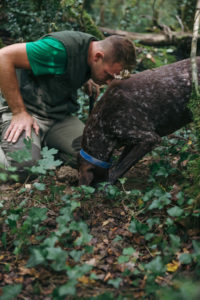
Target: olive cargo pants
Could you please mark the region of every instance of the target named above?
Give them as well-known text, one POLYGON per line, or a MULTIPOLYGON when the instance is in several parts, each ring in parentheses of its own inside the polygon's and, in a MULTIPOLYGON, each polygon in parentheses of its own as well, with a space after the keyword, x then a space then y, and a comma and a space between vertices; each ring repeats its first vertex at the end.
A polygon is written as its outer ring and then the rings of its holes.
POLYGON ((32 139, 32 151, 31 149, 32 160, 21 164, 14 162, 8 153, 25 148, 24 140, 25 136, 25 132, 21 135, 16 143, 9 143, 3 138, 12 118, 12 113, 6 111, 2 108, 0 108, 0 138, 1 136, 0 145, 0 164, 5 168, 12 166, 17 166, 19 170, 24 168, 26 166, 30 166, 34 165, 36 161, 40 159, 40 153, 41 147, 46 146, 49 148, 56 148, 59 152, 59 158, 71 166, 76 167, 76 153, 80 150, 81 146, 81 138, 84 126, 84 125, 77 117, 71 116, 67 116, 64 120, 60 121, 56 121, 51 119, 44 118, 33 114, 32 115, 36 120, 40 128, 40 132, 38 137, 32 129, 31 141, 32 139))

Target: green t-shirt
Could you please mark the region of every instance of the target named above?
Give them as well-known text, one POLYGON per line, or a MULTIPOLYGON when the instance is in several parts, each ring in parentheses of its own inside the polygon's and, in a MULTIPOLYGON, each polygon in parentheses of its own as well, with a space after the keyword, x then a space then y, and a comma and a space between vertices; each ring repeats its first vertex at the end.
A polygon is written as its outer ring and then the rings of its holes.
POLYGON ((54 38, 50 37, 45 37, 45 38, 32 42, 26 43, 26 47, 28 59, 32 70, 34 74, 34 75, 55 74, 59 75, 65 73, 67 65, 67 55, 66 50, 64 46, 61 42, 54 38))

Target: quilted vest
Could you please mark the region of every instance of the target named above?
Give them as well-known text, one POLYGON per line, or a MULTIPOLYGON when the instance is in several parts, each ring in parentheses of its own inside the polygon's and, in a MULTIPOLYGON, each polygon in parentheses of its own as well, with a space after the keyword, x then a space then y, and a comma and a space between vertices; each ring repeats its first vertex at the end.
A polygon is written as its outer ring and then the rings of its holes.
POLYGON ((87 62, 89 44, 92 41, 97 39, 93 36, 85 33, 72 31, 63 31, 48 34, 45 36, 51 36, 62 42, 67 52, 67 69, 65 74, 59 75, 45 75, 35 76, 31 70, 17 70, 17 76, 19 81, 20 89, 24 102, 28 111, 35 113, 39 115, 57 120, 61 120, 66 116, 78 110, 79 106, 77 102, 77 89, 81 87, 90 77, 90 69, 87 62))

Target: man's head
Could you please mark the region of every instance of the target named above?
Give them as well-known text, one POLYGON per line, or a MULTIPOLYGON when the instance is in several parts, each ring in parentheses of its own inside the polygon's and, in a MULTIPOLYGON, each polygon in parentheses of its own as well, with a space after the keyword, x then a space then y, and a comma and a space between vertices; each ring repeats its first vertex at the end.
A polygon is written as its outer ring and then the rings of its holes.
POLYGON ((132 42, 128 39, 117 35, 114 35, 100 41, 95 41, 91 43, 89 50, 88 59, 88 63, 91 69, 91 78, 98 84, 109 84, 112 79, 114 79, 114 75, 118 75, 123 69, 127 69, 130 71, 132 70, 136 62, 136 57, 135 48, 132 42))

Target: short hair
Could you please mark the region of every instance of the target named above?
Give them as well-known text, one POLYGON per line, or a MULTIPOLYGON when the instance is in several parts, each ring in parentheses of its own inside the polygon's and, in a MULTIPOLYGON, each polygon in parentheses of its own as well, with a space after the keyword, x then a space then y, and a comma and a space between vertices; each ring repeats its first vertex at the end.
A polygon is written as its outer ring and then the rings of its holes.
POLYGON ((112 35, 100 41, 100 46, 105 55, 104 57, 104 61, 114 63, 118 62, 121 63, 124 69, 128 69, 130 71, 133 69, 136 64, 136 52, 134 44, 131 40, 125 37, 120 36, 116 35, 112 35))

